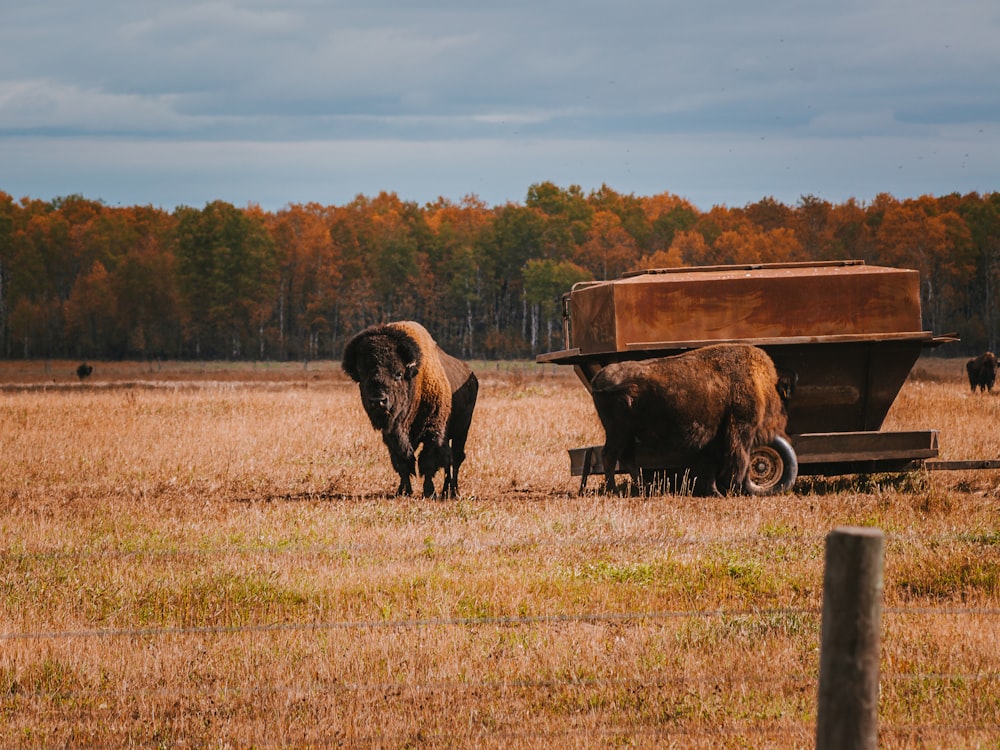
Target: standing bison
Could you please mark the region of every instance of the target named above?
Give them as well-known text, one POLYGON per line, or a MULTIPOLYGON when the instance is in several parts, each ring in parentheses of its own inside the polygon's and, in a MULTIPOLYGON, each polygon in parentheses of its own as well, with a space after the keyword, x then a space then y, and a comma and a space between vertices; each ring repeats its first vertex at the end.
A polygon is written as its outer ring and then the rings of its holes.
POLYGON ((696 473, 695 491, 699 494, 719 494, 741 490, 755 495, 764 492, 750 478, 750 450, 785 438, 787 415, 783 407, 778 375, 771 359, 763 350, 746 344, 716 344, 671 357, 640 361, 628 361, 607 365, 592 380, 591 387, 594 403, 606 434, 603 456, 607 491, 616 491, 615 470, 618 461, 638 482, 638 471, 635 459, 636 443, 648 441, 677 456, 696 473))
POLYGON ((974 358, 967 361, 966 368, 971 389, 974 393, 978 389, 985 391, 991 391, 996 379, 998 363, 997 358, 993 352, 988 351, 974 358))
POLYGON ((396 494, 410 494, 412 489, 410 477, 415 475, 418 462, 425 497, 434 496, 434 477, 438 469, 444 469, 443 496, 457 496, 459 469, 465 457, 465 445, 478 393, 478 379, 465 363, 445 353, 422 325, 411 320, 369 327, 352 338, 345 347, 342 364, 344 371, 359 384, 362 403, 373 427, 381 432, 395 470, 401 477, 396 494))

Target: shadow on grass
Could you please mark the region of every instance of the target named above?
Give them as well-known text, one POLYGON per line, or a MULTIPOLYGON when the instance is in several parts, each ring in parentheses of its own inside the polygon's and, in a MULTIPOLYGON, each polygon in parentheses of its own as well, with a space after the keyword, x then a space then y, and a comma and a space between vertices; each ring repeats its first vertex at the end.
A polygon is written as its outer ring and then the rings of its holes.
POLYGON ((365 502, 407 499, 389 492, 345 492, 328 489, 326 490, 279 493, 264 493, 259 495, 234 497, 232 501, 238 503, 246 504, 265 503, 293 503, 306 502, 310 503, 323 502, 365 502))

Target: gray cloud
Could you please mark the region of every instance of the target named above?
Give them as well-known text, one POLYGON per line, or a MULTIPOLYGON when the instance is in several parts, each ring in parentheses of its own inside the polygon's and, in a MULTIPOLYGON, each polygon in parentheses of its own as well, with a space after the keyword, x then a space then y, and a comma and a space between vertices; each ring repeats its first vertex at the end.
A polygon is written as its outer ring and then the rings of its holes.
POLYGON ((390 189, 418 201, 476 193, 491 202, 522 198, 529 185, 542 179, 647 194, 671 191, 703 203, 740 204, 770 195, 793 202, 803 194, 867 199, 882 191, 901 195, 994 189, 1000 163, 1000 101, 992 93, 1000 68, 1000 12, 989 0, 959 0, 950 4, 875 0, 816 7, 786 1, 753 6, 731 0, 698 3, 654 2, 434 2, 422 3, 235 0, 169 3, 52 0, 7 11, 0 35, 0 191, 45 198, 76 192, 114 202, 194 205, 214 198, 279 207, 287 202, 390 189))

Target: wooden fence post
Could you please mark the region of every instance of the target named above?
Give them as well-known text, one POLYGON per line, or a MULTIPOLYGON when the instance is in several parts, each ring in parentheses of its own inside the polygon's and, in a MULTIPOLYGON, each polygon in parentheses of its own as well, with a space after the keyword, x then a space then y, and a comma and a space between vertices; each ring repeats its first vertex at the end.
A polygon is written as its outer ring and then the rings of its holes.
POLYGON ((823 594, 816 750, 873 750, 877 749, 881 604, 883 585, 884 535, 879 529, 840 526, 827 535, 823 594))

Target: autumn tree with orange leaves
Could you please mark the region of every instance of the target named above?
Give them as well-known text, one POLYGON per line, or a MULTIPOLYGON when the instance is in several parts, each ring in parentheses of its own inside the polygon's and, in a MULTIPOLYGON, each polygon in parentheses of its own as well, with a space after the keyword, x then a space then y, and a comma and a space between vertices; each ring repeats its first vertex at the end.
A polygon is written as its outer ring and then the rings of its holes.
POLYGON ((443 199, 421 206, 386 191, 372 197, 360 195, 345 205, 295 204, 273 213, 252 205, 240 209, 220 201, 198 208, 111 207, 76 195, 49 201, 0 195, 0 353, 3 357, 337 359, 348 337, 371 323, 410 317, 424 322, 443 346, 467 358, 526 357, 561 345, 561 296, 578 281, 608 279, 640 269, 854 259, 920 270, 924 328, 940 333, 958 331, 967 352, 996 349, 1000 317, 1000 193, 898 199, 883 193, 867 204, 852 199, 837 205, 808 194, 792 207, 767 197, 741 208, 713 207, 704 212, 671 192, 650 196, 623 195, 604 185, 593 193, 544 181, 529 188, 524 202, 490 207, 473 195, 457 203, 443 199))

